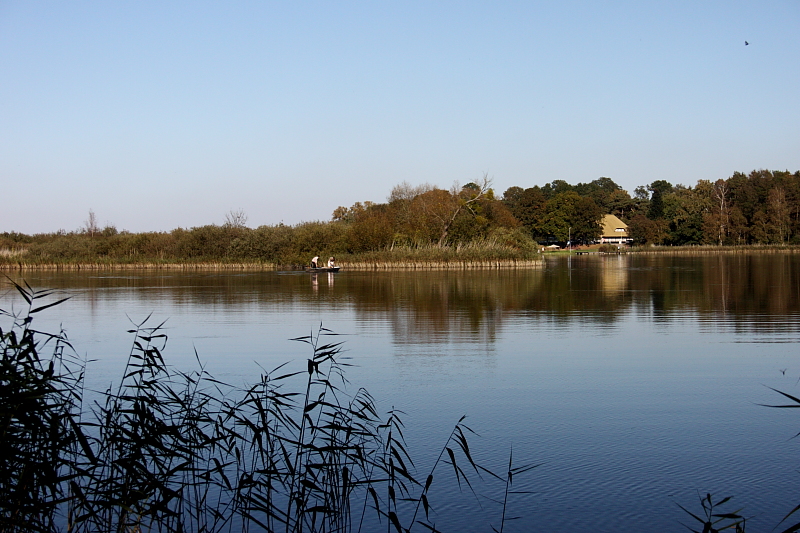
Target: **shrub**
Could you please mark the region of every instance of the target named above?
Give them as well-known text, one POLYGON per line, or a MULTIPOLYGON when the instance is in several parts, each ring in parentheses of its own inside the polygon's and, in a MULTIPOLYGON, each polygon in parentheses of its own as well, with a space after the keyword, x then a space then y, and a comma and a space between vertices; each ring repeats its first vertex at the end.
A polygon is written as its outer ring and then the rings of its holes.
POLYGON ((617 245, 609 244, 604 244, 604 245, 599 246, 598 251, 602 253, 615 253, 619 252, 619 248, 617 245))

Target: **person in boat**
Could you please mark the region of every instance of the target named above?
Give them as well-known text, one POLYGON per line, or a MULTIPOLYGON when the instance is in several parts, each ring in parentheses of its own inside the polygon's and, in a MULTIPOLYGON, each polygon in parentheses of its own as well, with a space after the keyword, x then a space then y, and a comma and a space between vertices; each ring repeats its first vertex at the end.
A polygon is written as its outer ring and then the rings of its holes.
POLYGON ((335 258, 332 256, 330 256, 327 265, 328 268, 335 268, 335 258))
POLYGON ((314 256, 311 261, 311 268, 318 268, 319 257, 318 256, 314 256))

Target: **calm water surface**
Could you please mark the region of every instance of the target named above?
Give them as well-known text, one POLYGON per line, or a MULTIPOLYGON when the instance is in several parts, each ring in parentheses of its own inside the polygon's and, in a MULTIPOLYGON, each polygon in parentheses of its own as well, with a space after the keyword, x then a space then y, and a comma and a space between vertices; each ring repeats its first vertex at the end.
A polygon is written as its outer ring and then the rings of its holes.
MULTIPOLYGON (((731 496, 751 519, 747 531, 770 531, 800 500, 800 439, 791 439, 800 429, 800 416, 793 410, 769 409, 758 404, 783 403, 769 387, 800 394, 800 255, 775 254, 710 257, 585 256, 549 261, 540 270, 424 272, 344 272, 314 277, 306 273, 26 272, 24 278, 34 287, 63 289, 73 298, 40 318, 39 329, 65 327, 77 350, 91 359, 86 383, 101 390, 118 379, 131 343, 125 331, 152 312, 154 321, 167 320, 167 360, 181 369, 195 368, 195 349, 212 374, 235 385, 249 383, 260 371, 293 360, 301 370, 309 353, 305 344, 287 341, 323 326, 345 335, 350 382, 370 390, 385 411, 393 406, 405 411, 409 445, 422 478, 461 414, 479 435, 471 442, 479 459, 501 472, 513 445, 515 461, 543 463, 514 483, 516 489, 536 492, 513 500, 513 514, 523 517, 506 530, 555 532, 682 531, 687 519, 676 502, 699 512, 697 492, 731 496)), ((489 499, 455 491, 433 501, 444 531, 490 531, 489 523, 499 524, 499 509, 489 499)), ((20 306, 20 299, 6 291, 1 307, 20 306)), ((488 496, 500 497, 499 487, 488 485, 488 496)))

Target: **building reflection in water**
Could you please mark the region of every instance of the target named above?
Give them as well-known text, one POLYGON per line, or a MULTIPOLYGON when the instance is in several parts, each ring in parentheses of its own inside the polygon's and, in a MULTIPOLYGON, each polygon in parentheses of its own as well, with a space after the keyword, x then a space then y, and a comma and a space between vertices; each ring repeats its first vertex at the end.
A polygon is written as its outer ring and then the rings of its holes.
POLYGON ((743 254, 681 255, 654 254, 577 256, 569 259, 548 259, 541 268, 509 270, 400 271, 328 273, 326 277, 304 273, 250 272, 123 271, 118 273, 33 271, 10 276, 40 288, 59 288, 79 295, 94 309, 105 299, 130 298, 153 310, 174 306, 196 306, 206 312, 229 312, 237 307, 253 306, 267 312, 289 312, 295 308, 312 306, 324 315, 350 309, 362 324, 385 319, 392 329, 394 342, 401 344, 458 342, 462 339, 492 343, 505 325, 546 321, 551 324, 580 322, 613 327, 628 315, 657 320, 680 314, 723 321, 742 331, 783 332, 796 330, 800 307, 800 254, 743 254), (329 290, 319 291, 320 283, 327 284, 329 290))

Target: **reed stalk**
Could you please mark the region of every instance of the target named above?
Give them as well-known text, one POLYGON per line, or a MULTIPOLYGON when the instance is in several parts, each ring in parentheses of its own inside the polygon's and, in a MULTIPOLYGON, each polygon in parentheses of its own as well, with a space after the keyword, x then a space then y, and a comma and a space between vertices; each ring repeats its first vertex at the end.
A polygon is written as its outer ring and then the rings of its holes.
POLYGON ((151 262, 133 263, 128 262, 124 263, 111 262, 95 263, 72 263, 68 262, 58 263, 0 263, 0 270, 7 271, 47 270, 66 271, 82 271, 145 270, 167 270, 171 271, 180 270, 186 271, 205 270, 232 271, 274 271, 278 266, 274 263, 246 263, 224 262, 199 262, 177 263, 155 263, 151 262))
POLYGON ((341 265, 343 269, 360 271, 379 270, 449 270, 500 269, 520 269, 541 268, 544 263, 540 260, 498 260, 496 261, 402 261, 397 262, 379 261, 342 261, 341 265))
POLYGON ((132 342, 121 382, 105 391, 92 393, 97 399, 88 407, 84 404, 83 375, 86 362, 75 358, 65 334, 48 335, 32 329, 35 315, 65 300, 41 304, 54 291, 39 291, 11 282, 28 305, 25 313, 0 312, 13 321, 8 331, 0 330, 0 475, 0 532, 176 531, 198 533, 267 531, 325 533, 373 530, 377 520, 398 533, 421 527, 436 532, 429 513, 429 496, 434 472, 445 456, 459 485, 476 486, 475 474, 492 472, 474 461, 467 439, 468 429, 460 419, 447 440, 423 486, 417 479, 403 435, 402 412, 392 409, 384 419, 370 394, 362 388, 350 394, 345 365, 337 359, 343 344, 335 340, 335 333, 323 327, 293 340, 310 344, 311 354, 304 371, 284 371, 284 365, 262 374, 254 385, 240 389, 216 380, 201 367, 189 373, 170 368, 164 356, 167 340, 162 324, 150 325, 151 316, 131 327, 132 342), (54 352, 45 358, 39 351, 50 342, 54 352), (413 514, 405 515, 406 503, 414 504, 413 514), (299 391, 293 387, 302 376, 305 382, 299 391), (425 508, 425 518, 418 516, 420 507, 425 508))

